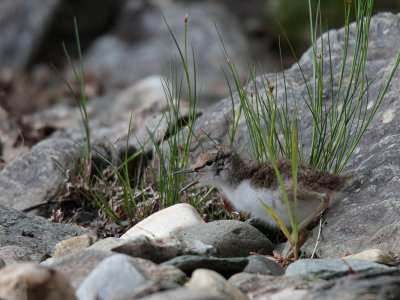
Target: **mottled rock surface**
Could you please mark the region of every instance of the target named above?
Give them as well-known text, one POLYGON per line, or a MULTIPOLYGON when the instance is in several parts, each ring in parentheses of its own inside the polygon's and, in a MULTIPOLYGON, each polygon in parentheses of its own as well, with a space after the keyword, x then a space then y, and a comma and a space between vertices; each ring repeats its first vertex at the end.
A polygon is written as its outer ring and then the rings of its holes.
POLYGON ((26 251, 24 256, 33 261, 39 261, 44 254, 52 255, 56 244, 61 241, 78 235, 95 235, 91 231, 79 226, 73 225, 53 223, 42 217, 29 215, 13 209, 0 205, 0 248, 6 246, 17 246, 22 248, 26 251))
MULTIPOLYGON (((232 276, 228 281, 233 285, 237 287, 248 296, 252 299, 267 299, 281 292, 289 291, 290 298, 282 298, 285 299, 300 299, 314 286, 324 281, 311 276, 274 276, 257 274, 239 273, 232 276), (302 297, 295 298, 298 294, 302 297)), ((282 299, 278 297, 277 299, 282 299)))
POLYGON ((321 299, 333 300, 348 299, 375 299, 380 300, 399 299, 400 295, 400 269, 396 268, 397 269, 392 269, 367 272, 360 274, 351 275, 314 286, 314 287, 304 298, 304 300, 321 299))

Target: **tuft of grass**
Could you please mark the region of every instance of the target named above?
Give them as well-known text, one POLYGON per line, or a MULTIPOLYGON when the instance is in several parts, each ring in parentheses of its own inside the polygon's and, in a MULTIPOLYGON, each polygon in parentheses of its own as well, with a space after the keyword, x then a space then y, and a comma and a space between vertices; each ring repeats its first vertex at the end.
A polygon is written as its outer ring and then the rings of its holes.
MULTIPOLYGON (((187 168, 192 141, 196 141, 202 146, 193 130, 197 116, 198 100, 200 96, 200 90, 197 84, 196 71, 196 61, 193 47, 188 48, 187 33, 187 26, 188 16, 184 21, 185 30, 184 43, 181 47, 164 17, 164 19, 178 52, 178 57, 166 69, 163 65, 164 74, 161 80, 166 98, 163 115, 159 125, 166 124, 166 130, 161 137, 156 135, 158 128, 153 131, 147 128, 149 138, 139 149, 133 148, 129 144, 132 121, 134 114, 132 110, 127 137, 125 143, 125 149, 116 148, 112 143, 94 146, 91 141, 86 106, 85 83, 83 61, 80 48, 77 22, 74 19, 74 25, 80 64, 80 74, 76 69, 70 56, 63 44, 63 48, 69 64, 73 70, 80 87, 78 95, 73 94, 81 113, 84 130, 85 147, 79 162, 74 170, 63 170, 67 183, 67 192, 61 198, 75 199, 79 203, 78 210, 82 209, 99 210, 100 219, 107 223, 114 222, 124 229, 140 221, 155 211, 180 202, 188 202, 195 206, 207 221, 216 218, 226 218, 228 212, 211 201, 204 201, 209 197, 213 197, 218 202, 222 202, 215 193, 213 188, 196 193, 191 190, 183 191, 187 181, 186 174, 169 175, 173 172, 187 168), (187 112, 184 116, 181 112, 181 98, 187 99, 187 112), (153 152, 154 157, 150 158, 149 152, 153 152), (184 134, 182 128, 188 128, 184 134)), ((63 220, 69 214, 66 210, 54 214, 54 219, 63 220)), ((72 94, 73 90, 67 80, 62 77, 72 94)), ((100 232, 103 237, 108 232, 100 232)))
MULTIPOLYGON (((196 121, 199 96, 200 92, 197 85, 196 68, 196 62, 193 47, 188 52, 187 29, 188 16, 186 15, 184 21, 184 43, 182 49, 168 24, 164 16, 163 17, 178 52, 178 59, 176 60, 182 68, 182 72, 180 75, 177 65, 171 62, 167 70, 163 65, 164 73, 162 79, 162 83, 167 102, 164 117, 166 121, 168 135, 166 140, 158 141, 154 135, 149 131, 149 135, 156 154, 157 164, 157 168, 153 167, 152 170, 155 177, 157 191, 160 193, 160 207, 166 207, 180 202, 181 198, 181 191, 184 187, 186 174, 178 174, 174 176, 169 176, 173 172, 187 168, 192 141, 197 139, 193 129, 196 121), (186 98, 188 106, 188 111, 184 117, 181 113, 181 104, 182 94, 185 89, 187 92, 186 98), (181 131, 185 126, 187 129, 185 136, 181 131), (192 63, 189 62, 189 55, 190 55, 192 63)), ((196 200, 189 199, 192 203, 196 200)))

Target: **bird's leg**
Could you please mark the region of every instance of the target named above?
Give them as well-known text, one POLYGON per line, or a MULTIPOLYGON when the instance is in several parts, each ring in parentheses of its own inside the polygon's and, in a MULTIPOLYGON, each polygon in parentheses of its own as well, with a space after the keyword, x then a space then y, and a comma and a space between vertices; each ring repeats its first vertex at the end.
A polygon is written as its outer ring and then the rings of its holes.
MULTIPOLYGON (((300 223, 297 227, 298 234, 305 230, 310 223, 329 206, 329 197, 327 194, 323 193, 318 193, 314 192, 308 194, 308 197, 312 197, 314 199, 320 200, 320 205, 315 209, 313 213, 300 223)), ((291 258, 293 256, 293 252, 292 245, 288 242, 287 242, 283 251, 282 256, 287 258, 291 258)), ((298 248, 299 248, 303 245, 305 241, 302 241, 301 245, 299 242, 298 248)), ((292 241, 294 241, 294 237, 292 233, 292 241)))

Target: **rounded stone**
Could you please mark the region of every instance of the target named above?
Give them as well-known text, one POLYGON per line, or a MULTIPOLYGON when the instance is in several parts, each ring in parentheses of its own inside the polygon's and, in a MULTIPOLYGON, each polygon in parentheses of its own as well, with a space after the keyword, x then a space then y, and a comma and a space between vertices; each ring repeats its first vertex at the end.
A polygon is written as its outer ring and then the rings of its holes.
POLYGON ((144 235, 153 238, 163 238, 171 236, 172 232, 182 229, 205 223, 195 208, 187 203, 180 203, 161 210, 155 213, 138 223, 121 236, 122 239, 130 239, 140 235, 144 235))
POLYGON ((244 269, 243 272, 255 274, 270 275, 279 276, 284 275, 285 271, 279 264, 275 262, 275 261, 263 256, 259 255, 251 255, 246 258, 250 261, 244 269))
POLYGON ((103 260, 89 275, 82 283, 77 290, 76 294, 79 299, 108 299, 116 297, 127 298, 138 287, 148 281, 148 278, 132 263, 132 259, 128 256, 121 254, 117 254, 103 260))
POLYGON ((273 248, 271 243, 262 233, 252 226, 243 222, 231 220, 220 220, 191 227, 175 233, 176 238, 187 244, 192 244, 198 241, 200 241, 205 244, 212 245, 216 250, 215 257, 247 257, 252 252, 263 254, 272 254, 273 248))
POLYGON ((217 292, 219 294, 229 297, 230 299, 243 300, 248 300, 249 298, 244 294, 236 287, 230 284, 226 279, 216 272, 211 270, 205 269, 197 269, 192 275, 191 279, 186 285, 187 287, 195 289, 203 289, 217 292))

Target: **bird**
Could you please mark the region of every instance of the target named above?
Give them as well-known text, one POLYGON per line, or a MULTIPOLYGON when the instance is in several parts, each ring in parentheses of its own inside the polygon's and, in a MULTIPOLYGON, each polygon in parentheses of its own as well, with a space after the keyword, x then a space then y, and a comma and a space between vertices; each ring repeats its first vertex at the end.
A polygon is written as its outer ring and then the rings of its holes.
MULTIPOLYGON (((220 145, 215 145, 201 153, 191 168, 175 172, 172 174, 185 173, 198 173, 197 184, 201 186, 214 186, 223 193, 235 210, 247 213, 252 217, 256 217, 273 227, 280 227, 275 218, 265 210, 263 204, 269 206, 278 216, 284 225, 291 228, 289 212, 272 162, 266 161, 260 164, 254 164, 229 147, 220 145)), ((342 190, 349 186, 354 180, 356 176, 355 172, 334 174, 314 168, 306 164, 298 163, 296 198, 297 202, 297 214, 298 232, 304 229, 331 204, 343 197, 342 190)), ((294 212, 293 180, 292 161, 287 159, 276 159, 276 164, 283 182, 284 188, 287 194, 292 212, 294 212)))

